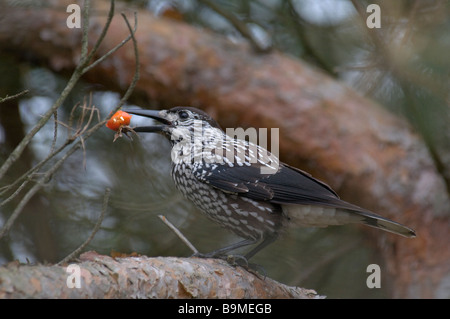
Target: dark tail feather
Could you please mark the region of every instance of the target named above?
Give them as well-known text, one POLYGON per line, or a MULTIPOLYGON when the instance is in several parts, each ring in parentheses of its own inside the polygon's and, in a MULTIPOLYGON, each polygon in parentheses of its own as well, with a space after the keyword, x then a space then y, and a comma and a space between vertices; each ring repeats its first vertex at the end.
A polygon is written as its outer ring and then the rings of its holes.
POLYGON ((354 213, 356 215, 362 217, 362 219, 359 219, 359 222, 372 227, 386 231, 406 237, 411 238, 417 237, 414 230, 406 226, 381 216, 361 208, 357 206, 341 200, 340 199, 336 206, 339 208, 344 209, 348 212, 354 213))
POLYGON ((416 237, 416 232, 412 229, 406 226, 385 218, 377 215, 373 216, 365 216, 365 214, 361 214, 364 216, 363 224, 390 232, 402 236, 411 238, 416 237))
POLYGON ((357 214, 363 216, 362 223, 366 225, 393 233, 406 237, 411 238, 416 237, 416 234, 414 230, 408 227, 396 222, 390 220, 375 214, 358 211, 357 214))

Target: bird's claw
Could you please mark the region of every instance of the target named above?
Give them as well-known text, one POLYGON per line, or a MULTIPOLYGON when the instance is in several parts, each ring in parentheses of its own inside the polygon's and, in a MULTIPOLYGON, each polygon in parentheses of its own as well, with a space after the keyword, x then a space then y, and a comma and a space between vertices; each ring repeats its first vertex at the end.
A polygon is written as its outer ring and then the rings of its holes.
POLYGON ((261 266, 257 264, 253 263, 249 263, 247 258, 242 255, 233 255, 215 254, 214 252, 208 253, 204 253, 196 252, 190 256, 192 257, 205 258, 215 258, 225 260, 229 264, 234 267, 239 266, 256 275, 262 275, 264 280, 266 276, 266 270, 261 266))

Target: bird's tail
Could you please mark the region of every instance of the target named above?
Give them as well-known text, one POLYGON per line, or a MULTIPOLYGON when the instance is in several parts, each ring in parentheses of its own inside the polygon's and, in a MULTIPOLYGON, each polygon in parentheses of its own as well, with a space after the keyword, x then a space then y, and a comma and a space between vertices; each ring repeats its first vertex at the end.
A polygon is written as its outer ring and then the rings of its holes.
POLYGON ((358 210, 356 211, 352 210, 348 212, 358 215, 362 217, 361 223, 379 229, 410 238, 416 237, 416 234, 414 230, 406 226, 373 213, 371 212, 358 210))
POLYGON ((333 203, 328 205, 284 205, 283 210, 289 219, 291 225, 314 227, 325 227, 331 225, 340 225, 352 223, 359 223, 406 237, 412 238, 416 236, 415 230, 396 222, 341 200, 337 200, 333 203))

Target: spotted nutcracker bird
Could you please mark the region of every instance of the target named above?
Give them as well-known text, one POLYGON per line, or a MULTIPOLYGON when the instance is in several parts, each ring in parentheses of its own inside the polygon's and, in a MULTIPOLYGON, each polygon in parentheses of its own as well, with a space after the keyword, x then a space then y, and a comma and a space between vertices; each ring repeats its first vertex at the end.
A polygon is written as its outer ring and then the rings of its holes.
POLYGON ((257 245, 244 256, 247 260, 276 239, 288 228, 294 226, 308 226, 321 227, 354 223, 359 223, 407 237, 415 237, 415 233, 412 229, 342 200, 338 196, 329 186, 301 170, 283 163, 275 156, 265 149, 244 139, 236 139, 226 135, 214 119, 201 110, 191 107, 175 107, 168 110, 157 111, 151 110, 127 110, 128 113, 153 118, 162 124, 158 125, 135 127, 134 132, 144 132, 159 133, 167 137, 172 146, 171 156, 172 162, 171 174, 177 188, 185 197, 193 202, 206 216, 237 235, 244 240, 206 254, 196 254, 202 257, 226 257, 229 252, 248 245, 257 245))

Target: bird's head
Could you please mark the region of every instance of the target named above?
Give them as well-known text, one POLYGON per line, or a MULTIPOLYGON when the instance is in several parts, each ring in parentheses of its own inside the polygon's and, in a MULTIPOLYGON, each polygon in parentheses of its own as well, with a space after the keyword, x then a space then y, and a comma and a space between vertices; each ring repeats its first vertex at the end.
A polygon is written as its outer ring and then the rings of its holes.
POLYGON ((167 137, 174 144, 180 141, 192 140, 195 132, 203 133, 208 130, 218 130, 222 133, 222 130, 218 124, 213 118, 203 111, 193 107, 187 107, 180 106, 165 110, 158 111, 154 110, 133 109, 125 111, 131 114, 147 117, 154 119, 161 123, 160 125, 134 127, 134 131, 139 132, 161 133, 167 137))

